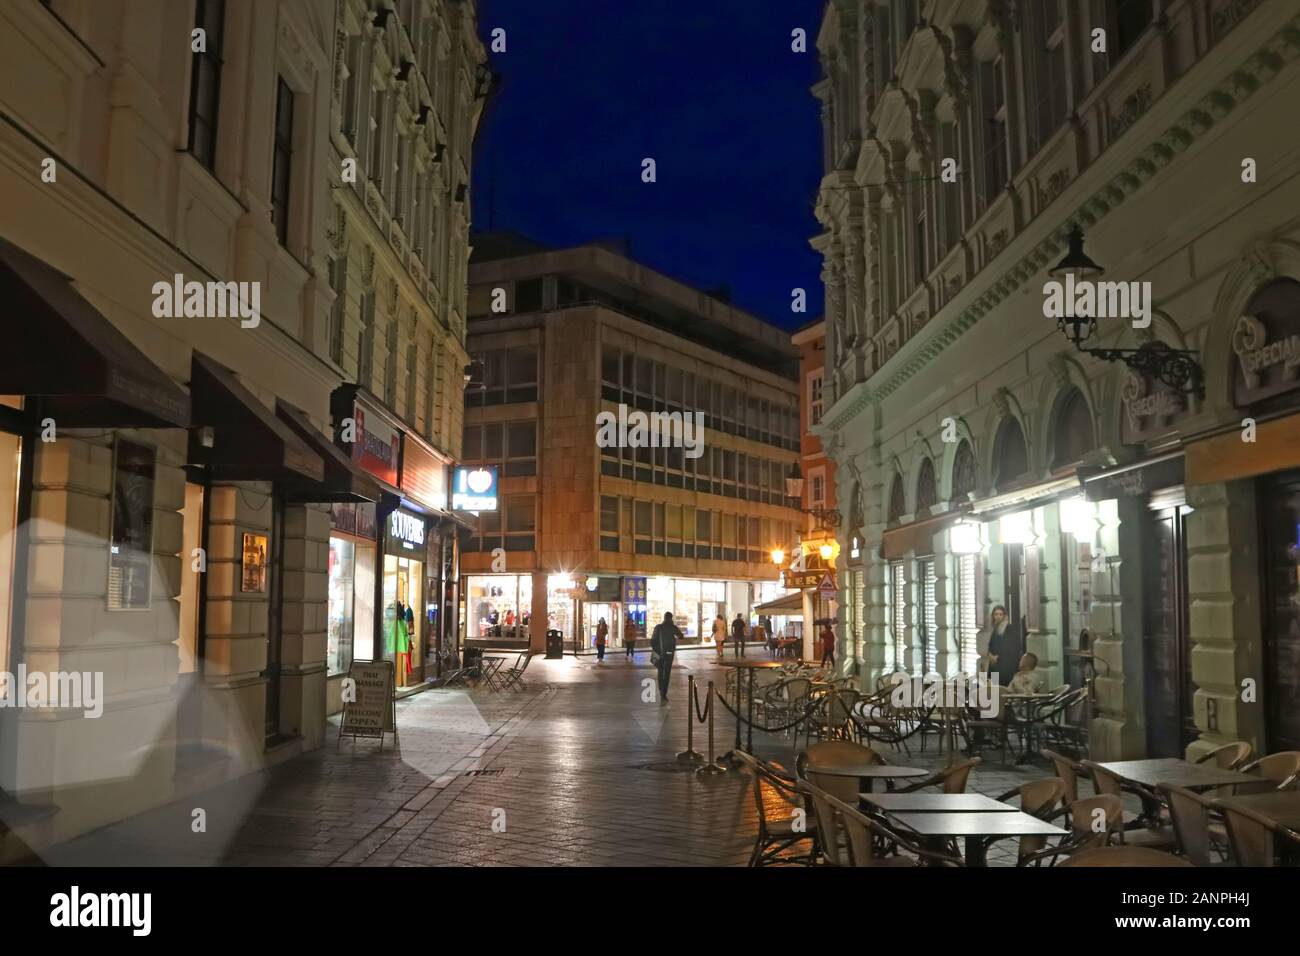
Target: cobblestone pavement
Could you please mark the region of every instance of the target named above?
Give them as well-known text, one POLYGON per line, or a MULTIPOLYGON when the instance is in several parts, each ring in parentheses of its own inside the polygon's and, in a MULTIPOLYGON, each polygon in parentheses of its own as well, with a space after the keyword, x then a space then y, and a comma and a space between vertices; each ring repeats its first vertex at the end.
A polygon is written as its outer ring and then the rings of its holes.
MULTIPOLYGON (((526 692, 434 689, 398 702, 399 746, 346 739, 336 748, 334 723, 326 746, 225 787, 97 831, 45 854, 51 863, 394 866, 479 865, 711 866, 745 864, 757 829, 750 777, 740 772, 709 778, 684 771, 674 755, 686 747, 686 679, 724 681, 710 650, 679 653, 667 706, 646 698, 655 673, 644 652, 632 664, 619 651, 599 663, 592 657, 532 661, 526 692), (194 835, 190 822, 196 805, 207 813, 208 833, 194 835)), ((1047 770, 1004 766, 993 762, 976 769, 969 789, 995 796, 1047 770)), ((754 750, 792 766, 792 741, 757 734, 754 750)), ((717 753, 730 749, 735 720, 719 708, 716 736, 717 753)), ((944 760, 929 742, 927 753, 900 758, 915 765, 939 766, 944 760)), ((1012 862, 1015 842, 1006 840, 989 854, 993 865, 1012 862)), ((707 747, 698 724, 694 749, 707 747)))

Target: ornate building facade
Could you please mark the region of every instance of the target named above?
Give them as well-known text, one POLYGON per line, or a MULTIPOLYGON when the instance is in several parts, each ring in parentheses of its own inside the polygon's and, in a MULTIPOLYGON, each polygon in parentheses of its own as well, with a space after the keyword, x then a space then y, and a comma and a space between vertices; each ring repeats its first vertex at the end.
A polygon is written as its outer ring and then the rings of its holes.
POLYGON ((949 674, 974 671, 986 650, 989 611, 1003 604, 1050 685, 1089 689, 1067 718, 1088 729, 1095 759, 1199 753, 1227 740, 1248 739, 1261 751, 1294 744, 1296 671, 1286 563, 1296 544, 1259 533, 1260 514, 1289 514, 1293 462, 1285 451, 1291 379, 1270 366, 1266 348, 1300 319, 1294 296, 1300 233, 1295 133, 1285 118, 1300 89, 1300 7, 1293 3, 1090 0, 1084 3, 959 0, 831 0, 817 38, 825 76, 813 91, 823 106, 825 174, 817 204, 828 306, 823 437, 836 464, 842 512, 862 515, 842 528, 842 549, 856 534, 864 540, 862 593, 840 603, 842 653, 869 681, 898 669, 949 674), (1083 349, 1128 349, 1123 357, 1082 353, 1044 311, 1050 269, 1068 254, 1075 227, 1107 280, 1150 284, 1150 313, 1100 320, 1083 349), (1187 351, 1198 367, 1182 380, 1147 361, 1160 349, 1187 351), (1269 441, 1242 441, 1242 420, 1274 420, 1269 441))

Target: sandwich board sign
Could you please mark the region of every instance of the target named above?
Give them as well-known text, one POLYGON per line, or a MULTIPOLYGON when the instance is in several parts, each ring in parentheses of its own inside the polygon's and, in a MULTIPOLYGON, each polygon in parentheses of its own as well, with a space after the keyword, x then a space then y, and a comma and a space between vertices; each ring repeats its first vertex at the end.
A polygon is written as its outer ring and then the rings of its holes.
POLYGON ((397 743, 397 731, 395 719, 395 671, 393 662, 385 660, 354 660, 348 672, 337 748, 343 736, 360 737, 379 737, 382 752, 384 733, 392 732, 397 743))

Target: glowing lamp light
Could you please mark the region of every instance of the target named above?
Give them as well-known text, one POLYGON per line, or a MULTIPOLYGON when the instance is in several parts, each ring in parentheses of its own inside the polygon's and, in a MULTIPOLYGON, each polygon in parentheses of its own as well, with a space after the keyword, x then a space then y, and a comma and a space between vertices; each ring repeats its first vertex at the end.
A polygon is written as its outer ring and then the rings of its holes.
POLYGON ((970 521, 959 521, 950 529, 950 549, 953 553, 967 555, 980 553, 983 549, 980 533, 980 524, 970 521))
POLYGON ((598 586, 598 578, 594 576, 590 576, 586 578, 586 587, 587 591, 592 592, 596 591, 598 586))
POLYGON ((1095 505, 1081 498, 1073 498, 1060 501, 1060 524, 1062 531, 1071 534, 1079 541, 1090 542, 1095 538, 1098 526, 1095 505))
POLYGON ((784 563, 785 557, 785 553, 780 547, 772 550, 770 555, 773 563, 778 566, 784 563))
POLYGON ((1000 540, 1004 543, 1015 544, 1032 544, 1037 538, 1033 528, 1031 512, 1026 511, 1002 516, 999 521, 1000 540))
POLYGON ((829 561, 832 557, 834 553, 834 546, 829 543, 822 543, 819 548, 819 555, 825 560, 829 561))

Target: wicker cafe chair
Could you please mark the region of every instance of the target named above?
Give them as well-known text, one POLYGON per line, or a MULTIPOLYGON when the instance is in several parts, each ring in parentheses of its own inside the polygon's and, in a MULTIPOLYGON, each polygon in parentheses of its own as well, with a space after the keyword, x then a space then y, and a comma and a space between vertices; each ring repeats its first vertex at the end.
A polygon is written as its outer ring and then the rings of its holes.
POLYGON ((1081 756, 1086 752, 1088 735, 1086 715, 1090 700, 1090 689, 1086 686, 1068 691, 1065 695, 1045 702, 1038 710, 1036 716, 1037 724, 1036 729, 1040 742, 1040 752, 1045 753, 1041 746, 1064 750, 1081 756))
POLYGON ((1067 805, 1079 800, 1078 785, 1078 777, 1086 776, 1086 772, 1082 766, 1070 758, 1051 750, 1041 750, 1042 755, 1052 762, 1058 778, 1062 780, 1065 786, 1065 793, 1064 798, 1067 805))
MULTIPOLYGON (((1044 820, 1051 820, 1066 813, 1066 808, 1058 808, 1065 797, 1066 789, 1064 781, 1057 777, 1048 777, 1030 781, 995 798, 1004 804, 1018 797, 1021 811, 1044 820)), ((1042 835, 1023 835, 1018 838, 1017 860, 1021 860, 1044 849, 1047 844, 1047 837, 1042 835)), ((991 836, 984 838, 985 849, 1000 840, 1012 838, 1007 836, 991 836)))
POLYGON ((1204 754, 1194 762, 1200 764, 1212 762, 1219 768, 1227 770, 1237 770, 1250 759, 1253 749, 1251 743, 1238 741, 1226 744, 1204 754))
POLYGON ((1216 865, 1211 856, 1212 852, 1217 852, 1220 860, 1226 858, 1227 834, 1219 812, 1211 800, 1188 789, 1168 784, 1159 784, 1157 789, 1168 806, 1180 853, 1198 867, 1216 865))
POLYGON ((789 863, 811 864, 816 852, 816 825, 810 807, 810 802, 794 782, 786 777, 774 766, 738 749, 735 754, 754 774, 753 789, 759 829, 754 848, 748 863, 752 867, 789 863), (804 841, 810 841, 806 856, 782 856, 786 852, 804 841), (802 821, 798 812, 803 811, 802 821))
POLYGON ((833 819, 832 830, 842 829, 847 837, 847 848, 836 847, 837 865, 843 865, 846 855, 849 866, 862 867, 966 866, 960 855, 928 849, 889 826, 882 820, 866 815, 849 803, 815 787, 811 787, 818 809, 818 820, 825 814, 833 819))
POLYGON ((1096 792, 1112 794, 1122 799, 1125 792, 1136 794, 1143 804, 1143 812, 1139 817, 1126 816, 1120 841, 1126 844, 1159 849, 1171 850, 1177 846, 1177 839, 1171 827, 1164 825, 1168 822, 1161 814, 1163 804, 1158 794, 1147 788, 1129 781, 1125 780, 1094 761, 1086 760, 1080 763, 1092 776, 1096 792))
POLYGON ((1277 867, 1280 855, 1287 861, 1282 864, 1295 866, 1300 859, 1300 834, 1253 810, 1225 805, 1219 801, 1214 801, 1214 806, 1223 812, 1233 858, 1237 866, 1254 867, 1277 867))
POLYGON ((861 695, 856 690, 838 690, 833 688, 828 692, 821 695, 814 710, 805 726, 805 747, 815 735, 819 740, 852 740, 854 736, 854 725, 852 717, 861 695))
POLYGON ((893 791, 899 793, 912 793, 929 787, 940 786, 944 794, 965 794, 970 774, 981 762, 981 758, 977 757, 957 762, 948 768, 942 768, 924 779, 893 791))
POLYGON ((1147 848, 1124 846, 1106 846, 1081 851, 1067 858, 1057 865, 1061 867, 1144 867, 1148 868, 1169 867, 1188 867, 1196 865, 1189 860, 1169 853, 1147 848))
POLYGON ((907 745, 907 731, 903 724, 901 715, 892 703, 892 689, 884 688, 859 700, 853 719, 857 739, 861 741, 865 736, 868 747, 874 739, 904 752, 910 757, 910 749, 907 745))
POLYGON ((1300 751, 1283 751, 1261 757, 1241 767, 1240 772, 1263 778, 1259 784, 1238 784, 1236 790, 1237 795, 1243 794, 1293 790, 1300 775, 1300 751))
POLYGON ((1060 856, 1073 854, 1084 850, 1107 845, 1120 831, 1122 826, 1123 806, 1121 798, 1112 794, 1102 794, 1071 803, 1066 813, 1069 824, 1069 833, 1056 844, 1020 857, 1016 866, 1039 866, 1046 860, 1052 866, 1060 856))
MULTIPOLYGON (((811 680, 805 677, 796 677, 786 681, 780 686, 784 702, 781 712, 779 724, 788 724, 807 711, 810 703, 813 685, 811 680)), ((787 736, 796 739, 802 727, 802 721, 782 732, 787 736)))

